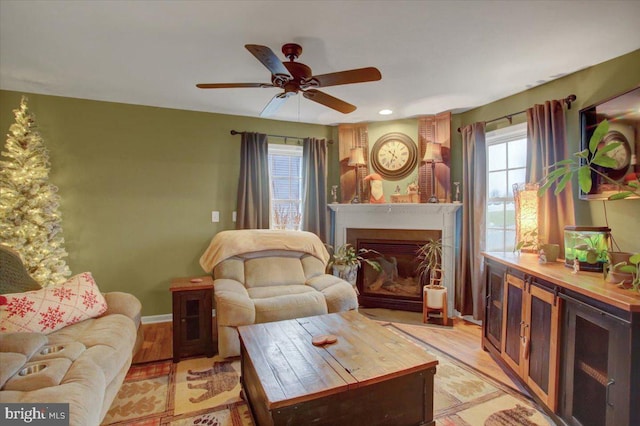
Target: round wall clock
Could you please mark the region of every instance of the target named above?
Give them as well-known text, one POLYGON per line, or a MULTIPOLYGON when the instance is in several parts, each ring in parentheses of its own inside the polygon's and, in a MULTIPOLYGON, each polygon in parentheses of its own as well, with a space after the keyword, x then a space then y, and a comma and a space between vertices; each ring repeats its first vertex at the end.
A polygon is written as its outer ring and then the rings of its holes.
POLYGON ((602 172, 607 175, 611 179, 617 181, 623 179, 627 172, 631 159, 631 148, 628 140, 623 134, 617 131, 609 131, 602 140, 605 146, 615 142, 621 143, 618 147, 603 154, 611 158, 616 162, 616 166, 611 168, 603 168, 602 172))
POLYGON ((373 169, 384 178, 390 180, 399 180, 409 175, 414 169, 417 164, 417 146, 410 137, 402 133, 395 132, 383 135, 376 141, 372 149, 371 162, 373 169))

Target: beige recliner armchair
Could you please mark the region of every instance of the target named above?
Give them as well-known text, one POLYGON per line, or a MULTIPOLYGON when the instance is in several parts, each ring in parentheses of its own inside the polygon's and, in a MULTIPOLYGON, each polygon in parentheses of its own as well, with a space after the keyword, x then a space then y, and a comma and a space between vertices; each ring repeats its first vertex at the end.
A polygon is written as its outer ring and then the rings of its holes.
POLYGON ((239 356, 240 348, 237 326, 276 321, 357 309, 358 303, 354 288, 347 282, 337 277, 324 273, 330 256, 321 240, 313 233, 301 231, 259 230, 234 230, 219 232, 212 240, 208 248, 199 261, 205 271, 214 275, 214 298, 217 322, 219 354, 224 357, 239 356))

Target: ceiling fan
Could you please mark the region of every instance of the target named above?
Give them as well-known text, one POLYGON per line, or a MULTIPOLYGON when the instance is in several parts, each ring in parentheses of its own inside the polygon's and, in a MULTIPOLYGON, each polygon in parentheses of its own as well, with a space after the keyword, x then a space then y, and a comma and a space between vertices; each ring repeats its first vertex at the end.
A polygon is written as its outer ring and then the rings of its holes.
POLYGON ((305 98, 346 114, 356 110, 356 106, 318 90, 316 88, 381 80, 381 73, 376 67, 369 67, 349 70, 313 76, 311 68, 304 64, 294 61, 302 54, 302 47, 294 43, 287 43, 282 46, 282 52, 289 62, 281 62, 269 47, 252 44, 248 44, 244 47, 259 60, 271 73, 271 83, 205 83, 197 84, 197 88, 206 89, 229 88, 261 88, 276 87, 285 90, 274 96, 259 115, 265 117, 275 113, 289 97, 301 92, 305 98))

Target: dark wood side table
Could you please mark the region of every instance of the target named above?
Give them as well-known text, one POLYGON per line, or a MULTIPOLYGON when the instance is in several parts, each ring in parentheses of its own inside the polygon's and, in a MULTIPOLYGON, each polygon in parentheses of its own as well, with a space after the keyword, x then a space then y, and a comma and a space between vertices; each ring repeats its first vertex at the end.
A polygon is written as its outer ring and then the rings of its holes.
POLYGON ((214 356, 214 349, 212 329, 212 310, 213 280, 211 276, 194 278, 200 282, 193 282, 194 277, 176 278, 171 281, 170 289, 172 293, 173 309, 173 362, 179 362, 181 357, 205 354, 209 357, 214 356))

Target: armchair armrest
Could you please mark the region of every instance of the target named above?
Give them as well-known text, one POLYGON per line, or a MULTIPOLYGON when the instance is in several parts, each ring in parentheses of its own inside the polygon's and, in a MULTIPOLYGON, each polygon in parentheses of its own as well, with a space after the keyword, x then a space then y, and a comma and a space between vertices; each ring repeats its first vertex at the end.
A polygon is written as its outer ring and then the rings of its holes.
POLYGON ((255 321, 255 306, 243 284, 235 280, 229 279, 216 279, 214 282, 214 296, 217 322, 218 326, 231 326, 235 327, 241 325, 253 324, 255 321))
POLYGON ((329 313, 340 312, 351 310, 357 310, 358 306, 358 299, 354 287, 346 281, 338 277, 328 274, 318 275, 307 280, 305 284, 321 292, 325 296, 327 307, 329 313))
POLYGON ((141 303, 137 297, 129 293, 121 292, 109 292, 103 294, 105 298, 108 308, 102 315, 103 316, 114 314, 121 314, 131 318, 134 322, 137 329, 141 322, 141 303))

